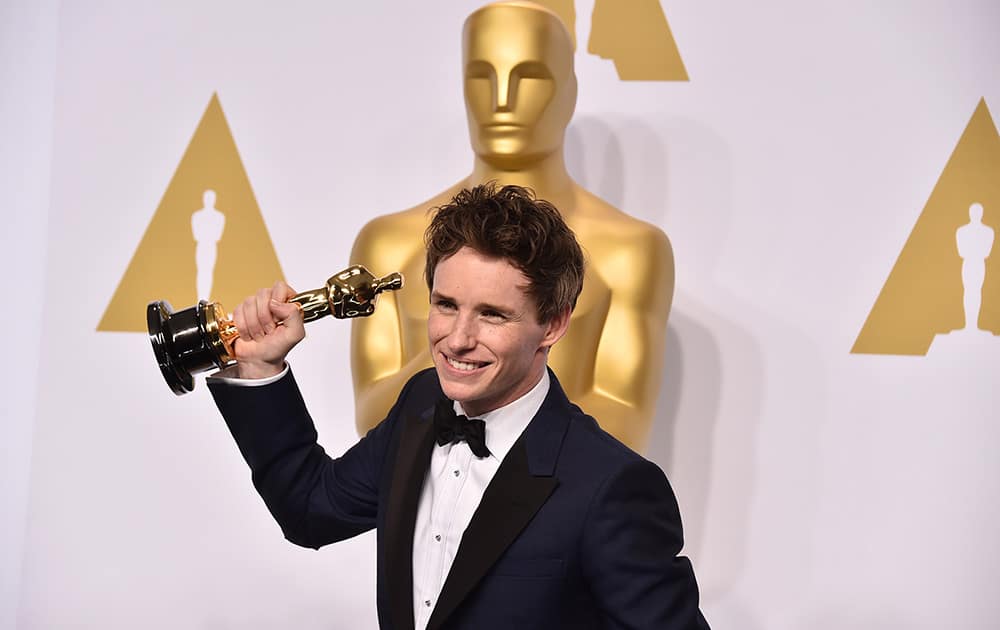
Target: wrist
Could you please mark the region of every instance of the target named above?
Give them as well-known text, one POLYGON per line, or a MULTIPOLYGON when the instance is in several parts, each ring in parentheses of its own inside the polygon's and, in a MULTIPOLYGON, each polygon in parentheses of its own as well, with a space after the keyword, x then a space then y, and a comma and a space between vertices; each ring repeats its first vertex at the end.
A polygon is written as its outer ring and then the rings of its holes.
POLYGON ((259 361, 237 361, 237 377, 243 379, 263 379, 273 377, 281 373, 284 369, 284 361, 280 360, 277 364, 269 362, 259 361))

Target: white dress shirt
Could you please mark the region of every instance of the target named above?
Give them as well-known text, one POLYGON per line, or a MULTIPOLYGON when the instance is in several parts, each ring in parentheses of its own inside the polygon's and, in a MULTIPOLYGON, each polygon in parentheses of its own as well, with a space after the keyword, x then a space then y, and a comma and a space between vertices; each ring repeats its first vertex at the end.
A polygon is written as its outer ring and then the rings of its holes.
MULTIPOLYGON (((478 417, 485 422, 485 440, 491 454, 481 459, 474 456, 467 442, 434 446, 429 469, 423 485, 414 530, 412 567, 413 571, 414 617, 416 630, 425 630, 455 557, 463 535, 482 499, 484 493, 506 455, 540 408, 548 392, 550 379, 546 370, 538 384, 524 396, 507 405, 478 417)), ((459 402, 454 402, 456 414, 465 414, 459 402)))
MULTIPOLYGON (((455 557, 463 535, 501 463, 542 405, 550 387, 550 379, 546 369, 540 380, 527 394, 503 407, 479 416, 485 423, 485 442, 492 454, 481 459, 474 456, 467 442, 434 446, 428 472, 423 483, 414 530, 412 566, 415 630, 425 630, 455 557)), ((275 382, 286 375, 289 369, 287 363, 280 374, 265 379, 243 379, 236 376, 235 366, 216 373, 208 378, 239 386, 260 386, 275 382)), ((455 413, 464 415, 461 404, 454 402, 455 413)))

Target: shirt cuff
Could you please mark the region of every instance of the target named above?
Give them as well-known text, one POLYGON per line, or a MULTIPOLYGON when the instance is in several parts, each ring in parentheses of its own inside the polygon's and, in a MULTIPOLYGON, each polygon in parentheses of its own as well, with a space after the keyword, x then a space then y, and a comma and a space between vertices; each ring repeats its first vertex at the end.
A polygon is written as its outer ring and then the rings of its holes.
POLYGON ((289 371, 289 365, 285 361, 283 370, 274 376, 257 379, 242 378, 238 376, 238 366, 234 364, 207 377, 207 381, 222 383, 234 386, 245 387, 255 387, 268 385, 277 381, 284 377, 289 371))

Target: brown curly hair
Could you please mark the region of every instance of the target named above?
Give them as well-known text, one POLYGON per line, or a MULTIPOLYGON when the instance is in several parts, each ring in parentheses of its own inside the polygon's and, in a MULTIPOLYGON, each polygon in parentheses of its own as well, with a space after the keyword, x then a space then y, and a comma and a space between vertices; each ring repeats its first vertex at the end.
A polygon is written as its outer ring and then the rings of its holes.
POLYGON ((426 255, 425 278, 429 289, 433 291, 433 279, 437 264, 467 246, 487 256, 505 259, 522 272, 531 282, 527 292, 535 301, 539 323, 547 323, 566 309, 572 310, 582 289, 584 273, 584 256, 574 234, 553 205, 537 198, 531 189, 513 185, 498 187, 497 182, 491 181, 460 192, 447 204, 432 210, 434 215, 425 233, 426 255))

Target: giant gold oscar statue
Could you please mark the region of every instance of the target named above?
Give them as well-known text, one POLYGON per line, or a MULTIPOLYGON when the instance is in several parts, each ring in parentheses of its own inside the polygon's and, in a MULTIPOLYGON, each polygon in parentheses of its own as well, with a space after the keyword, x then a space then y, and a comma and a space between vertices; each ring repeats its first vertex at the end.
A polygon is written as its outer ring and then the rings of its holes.
MULTIPOLYGON (((660 229, 629 216, 580 187, 569 175, 564 164, 564 136, 575 107, 577 88, 570 35, 556 14, 532 2, 506 2, 487 5, 468 16, 463 31, 464 88, 471 142, 475 156, 472 173, 449 189, 412 209, 375 218, 362 229, 353 246, 352 260, 366 260, 381 268, 400 269, 405 276, 416 279, 423 276, 425 251, 422 236, 429 219, 428 209, 446 203, 461 189, 490 180, 529 187, 558 208, 579 239, 589 260, 585 283, 566 336, 553 349, 548 361, 571 399, 596 418, 605 429, 636 450, 644 448, 652 421, 661 377, 666 328, 674 287, 673 255, 669 240, 660 229)), ((358 430, 363 433, 383 419, 405 381, 418 370, 431 366, 427 337, 428 295, 425 283, 411 282, 406 290, 384 296, 380 309, 367 319, 353 321, 351 350, 358 430)))

